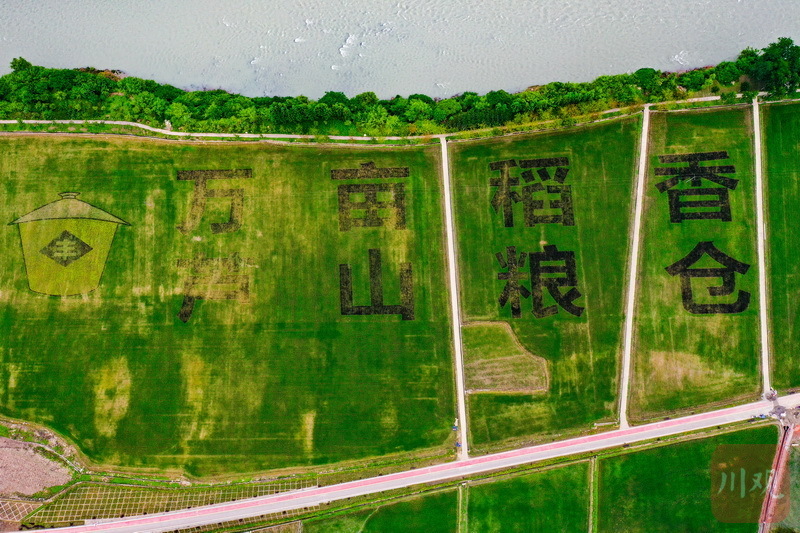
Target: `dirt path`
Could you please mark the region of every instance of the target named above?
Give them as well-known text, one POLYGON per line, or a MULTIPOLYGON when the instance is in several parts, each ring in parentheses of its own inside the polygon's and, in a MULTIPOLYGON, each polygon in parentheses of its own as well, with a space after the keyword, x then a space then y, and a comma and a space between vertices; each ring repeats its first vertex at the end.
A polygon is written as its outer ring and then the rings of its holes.
POLYGON ((764 188, 762 170, 762 146, 759 103, 757 98, 753 99, 754 135, 754 163, 755 169, 757 240, 758 277, 759 285, 759 313, 762 381, 764 395, 771 390, 770 367, 770 355, 767 300, 766 253, 765 249, 767 236, 765 221, 764 188))
POLYGON ((449 288, 451 305, 454 350, 455 354, 455 373, 458 413, 459 420, 458 429, 461 446, 458 450, 458 457, 462 460, 468 458, 467 422, 463 348, 461 333, 461 320, 455 246, 455 235, 448 153, 446 137, 440 137, 441 149, 445 221, 449 288))
POLYGON ((647 166, 647 150, 649 133, 650 113, 650 105, 646 104, 643 110, 642 132, 640 142, 638 175, 637 176, 635 206, 631 244, 631 255, 628 263, 629 275, 625 320, 620 390, 619 414, 620 428, 625 429, 629 427, 628 418, 628 405, 631 365, 631 359, 633 336, 633 326, 635 310, 641 230, 644 196, 644 188, 647 166))

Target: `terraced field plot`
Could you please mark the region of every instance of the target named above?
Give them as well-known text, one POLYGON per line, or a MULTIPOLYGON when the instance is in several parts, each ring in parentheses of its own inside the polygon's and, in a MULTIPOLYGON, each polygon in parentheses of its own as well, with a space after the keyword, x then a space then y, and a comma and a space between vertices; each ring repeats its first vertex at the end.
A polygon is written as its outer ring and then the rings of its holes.
POLYGON ((497 367, 497 355, 511 346, 517 355, 523 354, 515 343, 520 342, 531 362, 528 369, 548 374, 529 377, 525 385, 536 392, 508 392, 520 383, 504 388, 497 382, 493 391, 477 385, 468 399, 472 450, 485 451, 512 437, 522 438, 572 428, 586 429, 599 420, 615 418, 617 363, 621 345, 622 315, 633 182, 636 167, 640 121, 639 117, 560 132, 482 141, 450 143, 463 314, 468 325, 464 328, 468 387, 472 376, 470 366, 483 356, 485 366, 497 367), (474 328, 486 328, 487 322, 499 325, 493 333, 498 354, 487 353, 486 340, 474 328), (534 385, 545 382, 547 391, 534 385))
POLYGON ((646 178, 631 395, 631 419, 642 420, 661 414, 720 403, 756 398, 759 390, 758 285, 755 244, 755 223, 752 119, 750 106, 731 109, 652 114, 649 144, 649 166, 646 178))
POLYGON ((0 142, 0 219, 10 223, 0 234, 0 413, 45 424, 73 438, 93 461, 127 467, 178 469, 201 475, 316 464, 452 444, 453 390, 450 329, 443 261, 438 148, 379 149, 186 143, 81 137, 4 137, 0 142), (78 286, 100 268, 97 289, 82 296, 63 296, 78 286), (99 218, 116 229, 111 243, 94 229, 99 218), (71 278, 64 273, 85 263, 86 275, 71 278), (78 191, 81 196, 58 199, 63 191, 78 191))
POLYGON ((762 127, 765 140, 764 153, 766 192, 768 207, 768 261, 769 275, 772 357, 774 364, 772 371, 773 384, 780 391, 800 388, 800 360, 797 356, 797 347, 800 342, 800 325, 797 320, 800 304, 797 295, 800 288, 800 232, 798 221, 800 214, 800 106, 796 103, 762 106, 762 127))

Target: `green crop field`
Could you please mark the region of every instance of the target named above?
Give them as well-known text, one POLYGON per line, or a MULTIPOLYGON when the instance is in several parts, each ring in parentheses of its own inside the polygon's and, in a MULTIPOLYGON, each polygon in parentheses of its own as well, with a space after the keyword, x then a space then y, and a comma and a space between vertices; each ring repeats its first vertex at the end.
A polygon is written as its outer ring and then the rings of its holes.
POLYGON ((759 390, 758 287, 755 242, 756 224, 754 198, 755 190, 751 108, 652 114, 648 154, 650 164, 646 178, 631 395, 631 418, 641 420, 665 413, 740 399, 755 399, 759 390), (675 202, 728 200, 730 220, 723 220, 725 207, 717 205, 679 207, 671 211, 672 194, 677 191, 675 202), (726 152, 695 163, 659 160, 660 155, 726 152), (705 277, 699 276, 709 269, 724 269, 729 279, 723 282, 718 270, 705 277), (712 258, 703 242, 710 242, 722 254, 712 258), (666 182, 681 168, 689 174, 677 175, 678 183, 673 186, 666 182), (700 170, 686 170, 693 164, 699 165, 700 170), (663 182, 665 191, 661 192, 657 185, 663 182), (676 265, 671 274, 665 268, 676 265), (714 171, 702 168, 723 167, 714 171))
MULTIPOLYGON (((541 357, 548 363, 531 367, 547 369, 548 390, 534 394, 498 392, 471 393, 468 400, 472 446, 480 451, 501 444, 504 439, 556 432, 565 429, 588 429, 595 421, 615 418, 616 390, 621 330, 633 180, 636 168, 640 121, 639 117, 558 132, 483 141, 450 143, 464 319, 469 323, 508 323, 534 363, 541 357), (507 169, 510 188, 503 191, 501 162, 511 159, 518 166, 507 169), (563 270, 533 275, 531 264, 563 270), (537 286, 541 288, 540 317, 534 315, 537 286), (513 317, 514 295, 519 299, 519 317, 513 317), (505 305, 500 304, 507 281, 510 285, 505 305), (574 259, 574 279, 570 281, 570 259, 574 259), (557 305, 553 293, 561 297, 564 305, 557 305), (570 288, 576 288, 580 295, 570 294, 570 288), (552 161, 530 161, 548 158, 552 161)), ((467 325, 465 335, 468 359, 475 335, 467 325)), ((514 339, 497 340, 497 349, 516 344, 514 339)))
POLYGON ((0 220, 5 221, 0 237, 0 413, 49 425, 72 438, 97 463, 129 467, 185 470, 195 476, 327 463, 397 452, 452 445, 453 391, 450 320, 445 279, 438 147, 386 149, 187 143, 117 138, 12 136, 0 138, 0 220), (353 170, 333 180, 332 168, 353 170), (80 192, 78 199, 58 197, 64 191, 80 192), (347 273, 353 300, 347 304, 347 273))
POLYGON ((780 390, 795 389, 800 386, 800 360, 797 356, 797 347, 800 340, 800 326, 796 320, 800 307, 800 302, 796 296, 800 283, 800 228, 796 225, 800 214, 800 164, 800 104, 782 104, 762 106, 762 126, 764 138, 764 169, 768 210, 768 261, 771 328, 772 359, 775 363, 772 372, 773 385, 780 390))
POLYGON ((458 491, 451 489, 380 506, 372 507, 362 511, 344 514, 336 517, 311 520, 303 523, 302 531, 310 533, 367 533, 371 532, 380 533, 405 532, 414 531, 436 533, 454 533, 457 529, 458 503, 458 491))
POLYGON ((588 462, 575 464, 511 477, 466 482, 456 489, 448 489, 386 504, 302 522, 304 532, 339 532, 343 533, 411 531, 454 533, 458 531, 481 533, 559 531, 586 531, 588 527, 589 499, 588 462))
POLYGON ((589 505, 589 487, 588 462, 556 468, 494 482, 468 485, 468 530, 475 533, 494 532, 586 531, 588 527, 589 505))
MULTIPOLYGON (((770 426, 734 432, 603 459, 598 462, 599 474, 598 532, 653 533, 657 532, 698 531, 710 532, 725 531, 755 531, 755 523, 731 524, 719 521, 714 513, 712 498, 720 493, 717 486, 712 486, 712 458, 719 445, 765 444, 764 465, 769 469, 777 440, 776 427, 770 426)), ((754 486, 750 471, 747 475, 746 493, 754 486)), ((736 502, 737 492, 728 501, 736 502)))

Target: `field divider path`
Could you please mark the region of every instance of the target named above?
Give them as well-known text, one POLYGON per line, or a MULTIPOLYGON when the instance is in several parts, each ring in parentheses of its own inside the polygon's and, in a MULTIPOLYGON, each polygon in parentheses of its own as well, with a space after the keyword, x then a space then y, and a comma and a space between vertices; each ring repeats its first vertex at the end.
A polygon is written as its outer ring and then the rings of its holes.
POLYGON ((770 355, 767 292, 766 257, 766 245, 767 235, 765 219, 764 191, 762 161, 762 141, 760 119, 760 111, 758 97, 754 97, 753 102, 754 154, 756 197, 757 248, 759 299, 761 369, 762 373, 763 394, 767 394, 771 390, 770 367, 770 355))
POLYGON ((642 130, 640 142, 638 171, 636 185, 636 192, 631 243, 631 255, 628 263, 629 275, 625 316, 621 378, 620 388, 619 417, 620 428, 625 429, 629 427, 627 414, 630 383, 631 360, 633 337, 633 327, 635 311, 639 256, 641 237, 641 226, 643 215, 644 191, 647 167, 647 151, 649 134, 650 112, 650 104, 645 104, 643 111, 642 130))
POLYGON ((448 150, 446 136, 440 136, 441 155, 444 196, 444 203, 447 249, 448 273, 452 318, 455 364, 455 375, 458 415, 458 427, 459 439, 461 446, 458 450, 458 460, 468 459, 468 439, 466 405, 462 335, 461 326, 462 326, 459 297, 458 270, 455 249, 456 244, 455 239, 454 214, 452 205, 448 150))

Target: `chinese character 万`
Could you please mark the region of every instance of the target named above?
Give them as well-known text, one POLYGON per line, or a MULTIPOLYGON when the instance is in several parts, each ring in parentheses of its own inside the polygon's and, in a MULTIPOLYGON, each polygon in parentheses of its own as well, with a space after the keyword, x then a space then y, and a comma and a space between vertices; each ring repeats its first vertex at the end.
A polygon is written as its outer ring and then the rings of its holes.
POLYGON ((411 263, 400 263, 400 304, 392 305, 384 305, 382 266, 381 252, 377 249, 370 249, 368 252, 369 258, 370 293, 370 305, 360 306, 354 306, 353 298, 352 267, 347 264, 340 264, 340 298, 341 314, 346 316, 359 315, 385 315, 400 314, 403 320, 414 320, 413 272, 411 263))
POLYGON ((682 300, 684 308, 689 312, 695 314, 725 314, 738 313, 747 309, 750 301, 750 293, 740 290, 735 301, 731 303, 699 303, 695 301, 691 283, 693 278, 721 278, 722 285, 707 287, 709 295, 713 297, 725 296, 733 294, 735 289, 735 273, 742 275, 749 271, 750 265, 736 260, 722 252, 714 246, 712 241, 699 242, 688 255, 666 268, 667 272, 672 276, 681 275, 682 300), (705 254, 723 267, 712 268, 689 268, 702 259, 705 254))
POLYGON ((564 157, 549 158, 520 160, 518 165, 517 160, 507 160, 492 162, 489 166, 490 170, 500 172, 500 176, 490 178, 490 186, 496 188, 490 204, 496 213, 502 212, 505 227, 514 227, 513 207, 515 203, 522 202, 525 227, 533 227, 539 224, 561 224, 565 226, 575 226, 571 186, 564 184, 569 171, 569 160, 564 157), (514 188, 520 186, 520 177, 511 175, 511 169, 518 167, 524 169, 520 174, 525 184, 521 188, 521 193, 514 188), (547 169, 555 167, 553 174, 547 169), (547 196, 558 195, 554 199, 547 196))
POLYGON ((195 257, 191 259, 180 259, 176 262, 178 267, 191 269, 191 274, 187 276, 184 285, 184 300, 178 316, 183 322, 188 322, 192 315, 197 300, 236 300, 240 303, 247 303, 249 299, 250 276, 239 272, 244 267, 251 266, 235 252, 231 258, 207 258, 201 255, 195 257))
POLYGON ((243 218, 244 196, 244 189, 240 188, 222 189, 209 189, 208 181, 215 180, 252 179, 252 171, 248 169, 237 169, 235 170, 204 170, 178 171, 177 179, 181 181, 194 181, 195 185, 192 198, 191 207, 185 222, 177 227, 182 233, 187 234, 193 231, 199 227, 202 217, 206 209, 207 199, 212 198, 230 198, 230 208, 228 220, 222 223, 210 223, 211 230, 214 234, 235 232, 241 227, 243 218))
POLYGON ((735 190, 738 184, 738 180, 720 174, 732 174, 736 172, 734 165, 709 166, 700 166, 700 162, 725 159, 729 157, 726 151, 706 152, 657 156, 661 164, 678 163, 690 163, 685 167, 660 167, 655 169, 655 176, 671 176, 655 185, 661 193, 667 192, 669 201, 670 219, 672 223, 680 223, 684 220, 701 220, 716 219, 724 221, 731 221, 731 212, 729 190, 735 190), (702 187, 704 179, 720 186, 718 187, 702 187), (690 188, 678 189, 678 184, 689 182, 690 188))
POLYGON ((558 305, 574 316, 581 316, 586 308, 575 305, 574 301, 582 295, 577 288, 577 280, 575 254, 571 251, 559 251, 555 245, 544 245, 544 252, 534 252, 529 254, 531 275, 533 310, 533 314, 538 318, 544 318, 558 313, 557 305, 553 305, 545 307, 543 301, 543 288, 547 288, 548 292, 558 305), (568 291, 562 294, 561 287, 570 287, 568 291), (555 265, 551 263, 564 263, 555 265))
MULTIPOLYGON (((338 189, 339 221, 341 231, 348 231, 354 227, 382 227, 393 221, 393 229, 405 229, 406 215, 405 190, 403 183, 339 184, 338 189)), ((331 179, 338 180, 404 178, 409 177, 409 169, 405 167, 397 167, 377 168, 374 162, 361 163, 359 168, 331 170, 331 179)))
POLYGON ((501 268, 508 270, 497 274, 497 279, 507 281, 499 298, 499 303, 502 309, 510 300, 511 304, 512 318, 519 318, 521 315, 521 302, 520 298, 528 298, 531 292, 524 286, 520 282, 530 279, 530 273, 519 271, 524 267, 527 253, 523 252, 518 257, 515 246, 509 246, 506 250, 506 257, 500 252, 495 254, 501 268))

